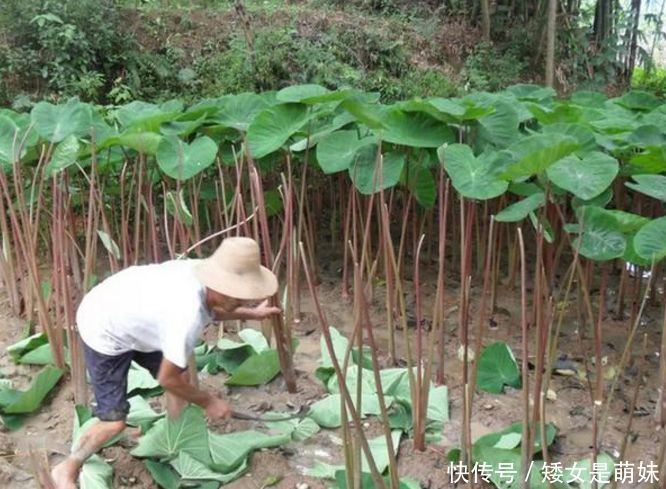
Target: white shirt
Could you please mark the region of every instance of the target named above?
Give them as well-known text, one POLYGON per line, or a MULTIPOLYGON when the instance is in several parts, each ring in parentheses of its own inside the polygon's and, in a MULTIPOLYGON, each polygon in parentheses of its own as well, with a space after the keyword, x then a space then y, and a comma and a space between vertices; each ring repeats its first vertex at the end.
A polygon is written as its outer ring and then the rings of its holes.
POLYGON ((165 358, 181 368, 185 368, 189 357, 205 325, 212 321, 205 305, 205 288, 195 276, 193 266, 198 260, 172 260, 160 264, 133 266, 116 273, 93 288, 85 296, 77 311, 77 325, 83 341, 90 347, 100 353, 114 356, 133 350, 143 352, 161 351, 165 358))

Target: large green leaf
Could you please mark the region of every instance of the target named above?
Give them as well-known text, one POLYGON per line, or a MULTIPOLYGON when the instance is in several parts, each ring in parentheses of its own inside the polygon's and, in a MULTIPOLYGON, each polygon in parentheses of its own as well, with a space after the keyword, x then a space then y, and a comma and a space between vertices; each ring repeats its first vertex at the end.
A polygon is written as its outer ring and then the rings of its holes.
POLYGON ((455 141, 453 133, 446 124, 423 113, 413 112, 404 112, 397 109, 389 110, 382 121, 387 128, 377 134, 385 141, 406 146, 425 148, 436 148, 441 146, 446 143, 451 143, 455 141))
POLYGON ((640 147, 655 146, 666 143, 666 137, 663 131, 663 127, 648 124, 648 125, 639 126, 626 140, 634 146, 640 147))
POLYGON ((55 143, 62 141, 67 137, 71 135, 77 135, 82 136, 88 134, 92 125, 92 108, 87 104, 81 103, 78 99, 72 98, 66 104, 60 105, 54 105, 48 102, 40 102, 34 106, 31 112, 31 118, 35 129, 40 136, 50 142, 55 143))
POLYGON ((124 130, 130 129, 135 132, 147 131, 158 133, 162 123, 171 121, 178 117, 182 111, 183 107, 179 101, 174 100, 158 105, 141 101, 133 101, 121 107, 118 111, 117 118, 124 130))
POLYGON ((206 119, 206 115, 203 115, 197 119, 191 120, 188 119, 184 120, 174 120, 163 122, 160 126, 160 133, 161 133, 167 136, 179 136, 183 138, 186 138, 195 132, 200 127, 201 127, 206 119))
MULTIPOLYGON (((341 426, 342 419, 341 412, 341 394, 332 394, 312 404, 308 416, 319 425, 325 428, 337 428, 341 426)), ((380 406, 377 394, 363 393, 361 397, 361 415, 376 415, 380 414, 380 406)), ((356 395, 354 391, 349 391, 356 408, 358 409, 356 395)))
POLYGON ((112 485, 113 468, 98 455, 93 455, 84 463, 79 476, 80 489, 111 489, 112 485))
POLYGON ((26 391, 20 393, 14 401, 4 407, 3 412, 6 414, 17 414, 30 413, 35 411, 40 407, 42 402, 47 395, 59 381, 63 374, 61 369, 51 366, 47 366, 39 372, 26 391))
POLYGON ((215 158, 217 153, 217 145, 213 140, 206 136, 200 136, 191 143, 187 143, 176 137, 169 137, 165 138, 159 143, 156 155, 158 164, 161 170, 167 175, 175 179, 181 180, 185 180, 189 179, 203 171, 215 162, 215 158))
POLYGON ((221 338, 218 342, 217 346, 221 351, 219 355, 216 355, 216 359, 217 366, 232 374, 251 356, 255 353, 255 352, 251 345, 244 343, 240 343, 234 342, 225 338, 221 338))
POLYGON ((543 173, 550 165, 570 154, 578 148, 579 144, 574 138, 560 134, 538 134, 518 140, 508 148, 513 157, 513 162, 509 164, 504 176, 513 179, 521 177, 526 177, 543 173))
MULTIPOLYGON (((473 445, 482 445, 504 449, 513 449, 519 446, 522 441, 522 423, 515 423, 501 431, 488 434, 482 436, 475 441, 473 445)), ((557 434, 556 426, 549 422, 546 427, 546 441, 549 446, 553 443, 557 434)), ((541 427, 537 424, 534 436, 534 453, 541 451, 541 427)))
POLYGON ((579 249, 581 255, 596 261, 605 261, 620 257, 624 254, 626 246, 626 239, 618 221, 614 216, 610 215, 602 209, 592 206, 588 206, 579 208, 579 214, 582 218, 583 231, 582 236, 576 239, 574 243, 579 249))
POLYGON ((626 108, 634 110, 642 110, 649 111, 661 105, 661 101, 654 94, 638 90, 631 90, 623 95, 622 97, 616 100, 616 103, 626 108))
POLYGON ((135 362, 132 362, 128 373, 128 382, 127 393, 129 394, 135 391, 151 391, 160 387, 158 381, 152 376, 148 370, 139 365, 135 362))
POLYGON ((432 208, 436 202, 437 192, 436 183, 431 171, 427 168, 421 165, 411 164, 409 166, 408 179, 409 177, 408 184, 409 188, 418 203, 425 208, 432 208))
MULTIPOLYGON (((293 152, 301 152, 316 145, 330 134, 349 124, 355 120, 353 116, 347 112, 343 112, 332 119, 331 123, 320 128, 313 129, 313 133, 309 134, 301 139, 290 145, 289 149, 293 152)), ((342 150, 344 148, 338 148, 338 150, 342 150)))
POLYGON ((549 134, 555 133, 570 136, 576 139, 579 144, 581 152, 589 152, 598 150, 594 132, 588 127, 582 124, 574 123, 555 123, 547 125, 542 128, 542 133, 549 134))
POLYGON ((280 371, 279 357, 277 350, 266 350, 259 354, 252 355, 240 365, 226 382, 229 385, 244 385, 244 386, 265 384, 273 379, 280 371))
POLYGON ((256 115, 248 127, 247 134, 248 143, 251 154, 254 158, 261 158, 279 149, 284 145, 291 136, 302 128, 308 121, 308 108, 301 104, 283 104, 265 109, 256 115))
POLYGON ((305 101, 314 99, 317 100, 322 96, 331 92, 324 87, 316 84, 305 84, 303 85, 296 85, 287 87, 277 92, 276 97, 280 102, 292 102, 296 103, 301 102, 308 103, 305 101))
POLYGON ((245 328, 238 333, 239 336, 245 343, 250 345, 256 353, 261 353, 270 349, 270 348, 265 336, 261 332, 254 329, 249 328, 245 328))
POLYGON ((444 423, 449 420, 448 397, 448 390, 447 386, 432 386, 429 392, 427 411, 427 419, 444 423))
POLYGON ((660 175, 632 175, 632 179, 637 183, 628 182, 624 184, 633 190, 662 201, 666 202, 666 176, 660 175))
POLYGON ((348 170, 350 177, 356 188, 361 194, 368 195, 395 186, 399 181, 405 162, 405 155, 401 153, 386 153, 383 155, 382 174, 378 174, 379 166, 377 163, 377 146, 373 144, 368 146, 363 147, 357 151, 355 160, 348 170))
POLYGON ((35 132, 30 130, 29 127, 21 127, 14 121, 8 117, 0 115, 0 165, 5 166, 9 166, 18 161, 25 156, 28 147, 35 144, 37 136, 35 132), (25 138, 26 144, 22 145, 25 138), (26 138, 26 133, 29 136, 26 138))
POLYGON ((548 178, 558 186, 572 193, 581 199, 588 200, 595 198, 602 193, 611 185, 619 170, 619 165, 616 159, 602 152, 587 153, 583 158, 573 155, 564 158, 550 166, 547 170, 548 178))
POLYGON ((24 354, 17 362, 23 364, 40 365, 49 365, 55 363, 53 352, 50 344, 47 343, 36 348, 24 354))
MULTIPOLYGON (((524 482, 521 480, 522 466, 522 459, 520 449, 516 449, 510 450, 475 444, 473 447, 472 456, 474 463, 480 467, 483 463, 490 481, 494 486, 500 489, 518 489, 524 486, 524 482)), ((535 461, 530 463, 529 474, 529 488, 534 489, 571 489, 568 484, 561 482, 554 482, 550 485, 545 481, 541 472, 544 464, 542 461, 535 461)))
POLYGON ((230 472, 244 464, 247 457, 253 450, 280 446, 288 443, 292 440, 290 434, 283 433, 276 435, 270 435, 257 431, 238 431, 222 435, 213 433, 209 434, 210 448, 214 469, 223 472, 230 472))
POLYGON ((528 104, 528 108, 531 112, 541 124, 546 125, 561 123, 577 123, 583 120, 583 108, 566 102, 562 103, 556 103, 550 107, 546 107, 542 105, 532 103, 528 104))
POLYGON ((666 255, 666 217, 661 217, 650 222, 644 226, 639 230, 634 238, 634 247, 639 256, 646 260, 650 261, 654 260, 658 262, 662 260, 666 255))
POLYGON ((339 428, 342 422, 342 418, 340 413, 341 405, 340 403, 342 398, 339 394, 333 394, 318 401, 311 405, 309 415, 313 421, 324 428, 339 428))
POLYGON ((13 386, 8 385, 4 385, 0 390, 0 412, 6 406, 11 404, 17 400, 21 394, 21 391, 16 390, 11 387, 13 386))
POLYGON ((480 355, 478 367, 477 386, 480 390, 497 394, 503 393, 505 384, 506 385, 516 388, 521 388, 521 379, 520 374, 516 360, 510 348, 506 343, 501 342, 496 342, 485 348, 480 355))
MULTIPOLYGON (((388 444, 385 435, 368 440, 369 449, 377 469, 380 474, 384 473, 388 467, 389 462, 388 444)), ((344 470, 344 466, 336 466, 321 462, 317 462, 313 468, 306 470, 305 475, 324 478, 334 479, 336 472, 344 470)), ((394 449, 398 448, 402 432, 396 429, 391 434, 391 438, 394 449)), ((369 472, 366 454, 363 452, 362 467, 362 471, 369 472)))
POLYGON ((131 452, 135 457, 148 457, 172 460, 181 452, 186 452, 199 461, 207 465, 212 463, 205 420, 201 409, 194 406, 189 406, 181 414, 178 419, 172 420, 165 418, 159 420, 139 441, 137 445, 131 452))
POLYGON ((48 337, 43 333, 37 333, 7 347, 6 349, 13 361, 18 362, 21 357, 31 351, 48 344, 48 337))
MULTIPOLYGON (((330 327, 330 334, 334 354, 339 363, 342 365, 345 353, 348 346, 348 340, 334 327, 330 327)), ((320 338, 321 362, 321 366, 324 368, 332 367, 333 363, 323 335, 320 338)))
POLYGON ((102 150, 114 146, 120 146, 129 148, 134 150, 141 154, 150 155, 155 155, 161 142, 165 138, 161 135, 156 133, 143 131, 141 132, 126 131, 119 135, 113 135, 101 141, 97 150, 102 150))
POLYGON ((496 110, 492 107, 479 105, 474 101, 466 99, 449 99, 434 97, 428 99, 427 102, 440 113, 445 115, 453 122, 472 121, 493 113, 496 110))
MULTIPOLYGON (((593 470, 592 459, 586 459, 581 462, 576 463, 576 468, 581 468, 580 473, 576 473, 576 479, 579 489, 592 489, 593 485, 593 479, 597 482, 596 487, 600 489, 608 484, 608 482, 602 482, 612 480, 615 466, 614 460, 606 453, 600 453, 597 458, 597 465, 593 470)), ((573 483, 570 479, 574 477, 571 471, 565 479, 573 483)))
POLYGON ((493 198, 503 194, 508 189, 508 182, 496 178, 492 173, 491 161, 490 157, 475 157, 470 147, 462 144, 453 144, 438 149, 438 155, 441 162, 450 178, 455 189, 464 197, 484 200, 493 198))
POLYGON ((204 464, 191 456, 186 452, 183 451, 179 453, 177 458, 171 461, 172 466, 180 475, 183 480, 190 481, 213 480, 220 482, 227 482, 234 479, 235 477, 228 478, 228 477, 212 470, 204 464))
MULTIPOLYGON (((182 187, 179 192, 171 190, 167 191, 165 195, 165 206, 168 213, 182 223, 188 226, 193 224, 193 217, 185 201, 183 190, 182 187)), ((118 249, 118 256, 120 253, 118 249)))
POLYGON ((651 267, 651 260, 647 260, 642 257, 636 252, 635 245, 635 235, 627 236, 627 243, 625 251, 622 258, 625 262, 639 266, 647 267, 651 267))
POLYGON ((591 91, 586 91, 578 91, 573 93, 571 97, 572 102, 582 106, 589 107, 598 107, 603 105, 606 101, 606 97, 603 93, 599 92, 591 91))
POLYGON ((505 91, 512 94, 520 100, 525 100, 541 102, 556 97, 557 94, 553 88, 530 84, 516 84, 506 88, 505 91))
POLYGON ((630 165, 640 170, 641 173, 660 173, 666 171, 666 146, 663 145, 647 146, 644 151, 630 158, 630 165))
POLYGON ((145 462, 146 467, 155 482, 163 489, 180 489, 180 479, 174 470, 169 465, 151 460, 147 459, 145 462))
POLYGON ((616 221, 621 232, 627 234, 635 233, 651 220, 647 218, 636 214, 614 209, 599 209, 594 211, 597 212, 602 213, 613 217, 616 221))
POLYGON ((534 194, 518 202, 511 204, 501 211, 495 216, 495 220, 499 222, 516 222, 526 218, 529 214, 545 204, 545 195, 542 191, 534 194))
POLYGON ((128 399, 130 406, 130 410, 127 419, 127 424, 131 426, 142 426, 146 424, 151 423, 163 417, 165 413, 159 413, 155 412, 147 401, 141 396, 136 395, 128 399))
MULTIPOLYGON (((359 369, 357 364, 350 364, 345 374, 345 384, 349 392, 352 393, 357 391, 359 380, 359 369)), ((364 393, 375 393, 377 390, 377 386, 375 385, 373 373, 370 369, 361 368, 360 375, 361 388, 364 393)), ((329 392, 333 394, 338 394, 341 392, 337 376, 332 376, 327 385, 329 392)))
POLYGON ((46 178, 50 177, 54 174, 63 170, 77 162, 80 148, 80 144, 78 138, 72 134, 62 140, 55 149, 49 162, 46 166, 44 175, 46 178))
POLYGON ((384 129, 385 127, 384 119, 387 110, 386 107, 379 104, 371 104, 359 97, 352 97, 342 102, 342 107, 351 114, 352 114, 357 121, 375 130, 384 129))
POLYGON ((333 132, 323 137, 317 145, 316 154, 319 165, 324 173, 329 174, 349 169, 353 164, 356 154, 360 148, 377 142, 377 138, 372 136, 359 139, 357 130, 342 130, 333 132))
POLYGON ((491 103, 494 108, 494 112, 479 119, 479 135, 482 141, 486 141, 498 147, 505 147, 518 138, 520 134, 518 130, 520 122, 520 118, 514 104, 509 101, 502 98, 497 98, 491 103))
MULTIPOLYGON (((320 426, 312 419, 308 417, 301 419, 293 419, 273 422, 267 421, 265 424, 271 431, 290 435, 293 440, 298 441, 302 441, 309 438, 320 431, 320 426)), ((274 415, 277 419, 284 418, 285 413, 266 413, 263 417, 268 418, 274 415)))
POLYGON ((219 112, 213 120, 227 127, 230 127, 240 131, 247 131, 250 124, 255 116, 270 105, 264 96, 253 93, 242 93, 240 94, 227 96, 219 100, 218 107, 219 112))

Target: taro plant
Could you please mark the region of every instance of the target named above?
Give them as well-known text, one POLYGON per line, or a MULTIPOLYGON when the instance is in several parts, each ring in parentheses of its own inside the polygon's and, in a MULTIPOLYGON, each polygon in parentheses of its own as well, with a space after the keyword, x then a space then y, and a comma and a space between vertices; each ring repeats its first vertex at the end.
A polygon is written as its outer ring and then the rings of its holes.
MULTIPOLYGON (((595 364, 593 460, 597 455, 614 389, 603 384, 599 345, 603 344, 605 302, 592 300, 592 290, 617 290, 617 316, 624 319, 627 306, 631 333, 613 383, 621 376, 646 302, 657 297, 652 285, 663 273, 662 259, 666 256, 666 222, 662 216, 666 190, 666 104, 646 93, 635 90, 610 100, 601 93, 579 92, 560 100, 551 89, 521 84, 497 93, 473 93, 460 98, 421 97, 385 106, 376 94, 350 89, 329 90, 319 85, 297 85, 274 92, 225 95, 187 106, 177 99, 158 104, 135 101, 120 106, 95 107, 73 98, 60 104, 38 103, 29 115, 0 109, 0 272, 12 309, 28 321, 31 334, 45 333, 29 348, 13 350, 18 362, 36 358, 73 370, 77 403, 85 399, 85 375, 76 337, 75 307, 82 294, 109 273, 133 264, 204 255, 223 235, 251 235, 261 243, 263 263, 283 277, 280 293, 271 299, 285 314, 261 328, 268 348, 242 360, 268 366, 259 379, 247 379, 231 349, 202 347, 191 363, 209 371, 228 370, 248 384, 271 381, 279 366, 288 391, 297 389, 292 328, 304 318, 304 278, 314 304, 319 306, 317 289, 328 262, 324 242, 340 257, 341 298, 354 301, 355 318, 346 355, 336 357, 334 337, 321 309, 316 308, 339 391, 326 408, 336 405, 348 450, 344 456, 350 470, 340 475, 350 486, 369 476, 377 486, 398 486, 393 426, 409 433, 417 449, 424 451, 432 434, 431 399, 437 387, 448 382, 446 336, 454 328, 463 363, 462 457, 466 463, 477 458, 471 438, 471 418, 476 386, 487 386, 487 362, 500 368, 506 384, 522 388, 525 402, 521 428, 525 447, 541 442, 545 462, 550 459, 544 434, 548 415, 545 402, 562 323, 569 311, 559 306, 577 296, 577 318, 593 332, 595 364), (513 289, 520 283, 521 366, 519 379, 506 350, 484 355, 486 325, 499 307, 501 284, 513 289), (368 306, 379 295, 383 300, 389 365, 406 364, 402 396, 377 388, 378 359, 368 306), (359 427, 368 409, 389 425, 381 437, 389 452, 387 482, 371 456, 371 442, 359 427), (426 263, 436 263, 437 280, 431 317, 422 292, 426 263), (454 269, 458 278, 457 318, 445 309, 454 269), (365 403, 360 378, 374 382, 373 400, 365 403), (366 367, 358 358, 369 346, 373 353, 366 367), (527 371, 528 353, 535 355, 535 373, 527 371), (357 382, 346 387, 351 372, 356 372, 357 382), (650 272, 650 284, 638 278, 650 272), (528 301, 527 278, 533 285, 528 301)), ((169 465, 181 475, 196 465, 186 458, 169 465)), ((217 462, 206 459, 198 469, 215 471, 217 462)), ((521 458, 525 467, 533 454, 524 448, 521 458)))

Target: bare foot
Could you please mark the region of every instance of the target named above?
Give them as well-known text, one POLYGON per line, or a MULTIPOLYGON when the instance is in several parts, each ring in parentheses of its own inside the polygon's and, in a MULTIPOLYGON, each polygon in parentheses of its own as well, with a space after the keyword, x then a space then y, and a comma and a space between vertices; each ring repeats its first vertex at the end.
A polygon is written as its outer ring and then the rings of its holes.
POLYGON ((76 479, 78 474, 79 466, 75 460, 68 459, 55 466, 51 472, 51 477, 55 485, 55 489, 76 489, 76 479))

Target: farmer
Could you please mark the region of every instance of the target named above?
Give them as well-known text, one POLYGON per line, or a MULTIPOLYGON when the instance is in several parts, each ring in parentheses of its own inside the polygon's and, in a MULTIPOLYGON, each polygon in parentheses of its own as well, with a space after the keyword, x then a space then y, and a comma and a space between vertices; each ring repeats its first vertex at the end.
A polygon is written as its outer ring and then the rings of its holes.
POLYGON ((166 392, 167 415, 173 420, 189 402, 202 406, 208 419, 224 419, 231 415, 231 406, 225 401, 190 384, 187 371, 188 360, 203 329, 211 320, 260 320, 281 312, 278 308, 270 307, 267 300, 255 307, 249 307, 249 302, 256 302, 274 295, 278 288, 276 276, 260 264, 259 245, 251 238, 236 237, 225 239, 211 257, 201 260, 174 260, 159 264, 130 267, 103 281, 85 296, 77 312, 77 324, 82 341, 86 364, 97 403, 95 414, 100 420, 84 433, 73 447, 68 458, 53 468, 51 475, 56 489, 75 489, 79 471, 85 461, 109 440, 124 430, 129 408, 127 397, 128 373, 132 360, 149 370, 166 392))

